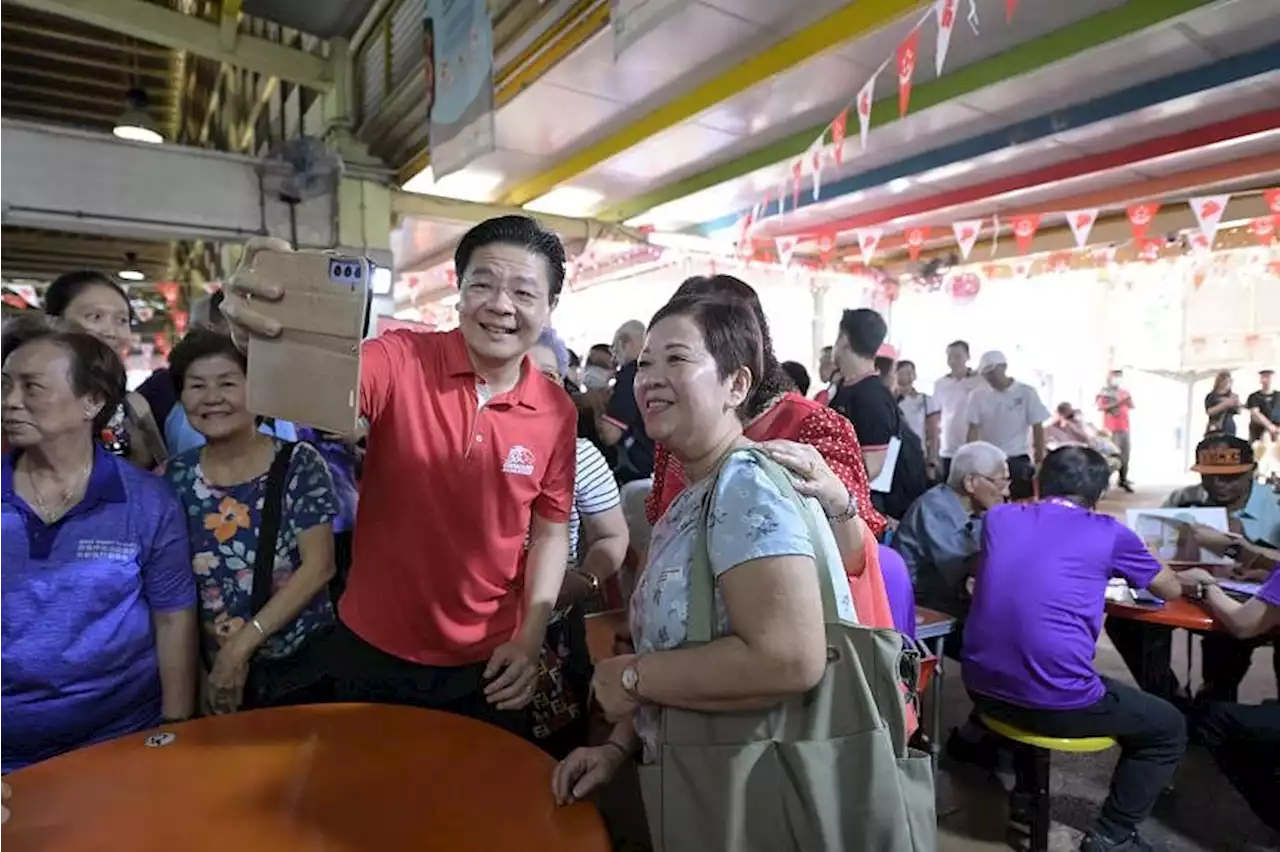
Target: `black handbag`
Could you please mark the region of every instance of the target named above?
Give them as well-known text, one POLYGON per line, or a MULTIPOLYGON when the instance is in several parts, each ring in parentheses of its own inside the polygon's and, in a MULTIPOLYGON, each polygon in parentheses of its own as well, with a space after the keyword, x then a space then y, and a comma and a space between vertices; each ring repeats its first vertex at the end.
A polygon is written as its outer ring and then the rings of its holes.
MULTIPOLYGON (((270 659, 257 656, 251 661, 242 704, 244 709, 321 701, 325 669, 321 661, 321 641, 328 631, 321 630, 311 634, 301 647, 287 658, 270 659)), ((261 513, 251 596, 251 613, 257 614, 271 598, 277 539, 282 518, 285 485, 296 443, 283 442, 268 471, 261 513)))

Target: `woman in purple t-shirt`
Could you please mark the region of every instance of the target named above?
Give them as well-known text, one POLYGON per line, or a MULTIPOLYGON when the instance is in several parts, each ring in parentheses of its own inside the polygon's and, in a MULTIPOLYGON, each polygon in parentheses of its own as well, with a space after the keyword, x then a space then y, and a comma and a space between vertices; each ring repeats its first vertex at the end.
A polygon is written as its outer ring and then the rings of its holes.
POLYGON ((1181 586, 1175 574, 1155 561, 1136 534, 1111 517, 1093 511, 1108 486, 1111 471, 1105 458, 1090 448, 1070 446, 1050 452, 1039 472, 1039 503, 998 505, 987 512, 971 607, 964 633, 962 657, 964 681, 980 713, 1019 728, 1052 737, 1112 736, 1119 743, 1122 754, 1101 812, 1079 848, 1085 852, 1148 849, 1136 832, 1171 779, 1187 744, 1184 717, 1172 704, 1136 688, 1099 675, 1093 661, 1102 622, 1107 584, 1116 575, 1165 599, 1180 597, 1181 586))

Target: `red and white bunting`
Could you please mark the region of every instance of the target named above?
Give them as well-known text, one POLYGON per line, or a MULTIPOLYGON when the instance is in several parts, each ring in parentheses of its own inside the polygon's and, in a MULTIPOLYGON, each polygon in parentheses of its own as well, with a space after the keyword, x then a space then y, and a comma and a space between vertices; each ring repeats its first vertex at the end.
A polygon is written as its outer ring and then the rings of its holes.
POLYGON ((812 194, 812 198, 815 202, 820 199, 821 174, 824 148, 823 141, 823 137, 819 136, 809 148, 808 155, 813 175, 812 194))
POLYGON ((1269 211, 1272 216, 1280 216, 1280 188, 1272 188, 1264 191, 1264 198, 1268 207, 1269 211))
POLYGON ((1213 242, 1230 198, 1229 194, 1191 198, 1189 202, 1200 228, 1202 234, 1211 246, 1213 242))
POLYGON ((953 231, 961 252, 962 259, 967 261, 972 250, 980 234, 983 220, 979 219, 972 220, 962 220, 953 223, 953 231))
POLYGON ((1091 260, 1098 265, 1107 265, 1114 263, 1117 251, 1116 246, 1105 246, 1091 252, 1091 260))
POLYGON ((775 239, 775 247, 781 266, 785 268, 789 266, 790 262, 795 250, 798 240, 795 236, 782 236, 775 239))
POLYGON ((1006 0, 1006 19, 1007 23, 1011 23, 1013 17, 1016 9, 1018 0, 1006 0))
POLYGON ((788 175, 785 171, 780 178, 777 189, 778 199, 778 213, 779 217, 783 217, 787 190, 788 175))
POLYGON ((899 99, 900 117, 905 117, 908 111, 913 78, 917 63, 922 20, 912 30, 898 46, 896 56, 896 65, 899 88, 899 99))
POLYGON ((912 261, 918 260, 922 248, 928 237, 930 229, 926 226, 921 226, 907 229, 905 237, 908 248, 909 255, 912 261))
POLYGON ((1206 255, 1210 253, 1214 241, 1206 234, 1202 232, 1201 233, 1193 234, 1190 239, 1191 246, 1196 253, 1200 255, 1206 255))
POLYGON ((860 124, 860 139, 862 149, 866 148, 870 124, 875 85, 880 72, 884 68, 883 64, 867 81, 859 92, 856 102, 857 111, 860 124))
POLYGON ((1065 214, 1068 223, 1073 233, 1078 248, 1084 248, 1087 243, 1091 231, 1095 224, 1100 210, 1096 209, 1071 211, 1065 214))
POLYGON ((817 242, 819 250, 819 255, 820 259, 824 264, 830 261, 835 252, 836 246, 836 234, 833 230, 819 234, 817 242))
POLYGON ((1148 202, 1127 207, 1127 215, 1130 222, 1134 240, 1140 243, 1144 239, 1148 227, 1160 208, 1160 204, 1155 202, 1148 202))
POLYGON ((855 234, 864 265, 870 266, 874 255, 879 245, 883 232, 883 228, 879 227, 856 229, 855 234))
POLYGON ((1249 225, 1249 231, 1261 245, 1266 246, 1270 245, 1276 233, 1276 228, 1275 217, 1271 216, 1262 216, 1252 220, 1249 225))
POLYGON ((793 162, 791 170, 793 211, 799 208, 799 197, 804 167, 804 158, 802 157, 793 162))
POLYGON ((1011 221, 1015 238, 1019 251, 1024 254, 1029 250, 1033 239, 1040 223, 1041 214, 1026 214, 1012 217, 1011 221))
POLYGON ((941 76, 951 37, 956 22, 959 0, 937 0, 935 7, 938 29, 936 45, 935 67, 937 76, 941 76))
POLYGON ((834 158, 836 164, 839 165, 843 163, 843 152, 847 126, 848 114, 848 109, 841 112, 831 124, 831 134, 834 158))

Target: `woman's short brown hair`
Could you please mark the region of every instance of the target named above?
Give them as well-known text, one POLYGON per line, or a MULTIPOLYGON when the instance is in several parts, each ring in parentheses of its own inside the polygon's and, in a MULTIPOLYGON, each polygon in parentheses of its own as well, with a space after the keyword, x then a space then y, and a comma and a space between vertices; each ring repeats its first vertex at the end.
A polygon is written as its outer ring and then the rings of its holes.
POLYGON ((79 397, 88 396, 103 401, 103 407, 92 422, 95 435, 106 427, 126 397, 126 370, 118 354, 109 346, 91 335, 80 332, 60 331, 54 328, 42 317, 20 317, 5 327, 0 345, 0 362, 7 360, 11 354, 27 344, 39 341, 47 341, 61 347, 69 356, 71 362, 69 379, 73 392, 79 397))
POLYGON ((714 296, 675 297, 655 313, 649 325, 650 330, 663 319, 678 316, 687 317, 697 325, 703 336, 706 347, 716 363, 719 377, 722 381, 740 368, 748 368, 751 378, 751 386, 738 411, 740 417, 747 420, 754 416, 750 406, 765 371, 762 333, 753 310, 744 300, 714 296))

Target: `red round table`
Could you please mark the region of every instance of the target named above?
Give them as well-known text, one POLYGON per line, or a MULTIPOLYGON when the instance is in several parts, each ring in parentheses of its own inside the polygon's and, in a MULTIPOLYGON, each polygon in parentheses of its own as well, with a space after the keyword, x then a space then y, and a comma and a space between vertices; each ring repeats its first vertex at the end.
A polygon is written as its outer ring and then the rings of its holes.
POLYGON ((1154 607, 1110 601, 1106 602, 1106 614, 1115 617, 1193 631, 1211 631, 1224 629, 1213 617, 1210 613, 1197 603, 1181 598, 1166 601, 1161 607, 1154 607))
POLYGON ((346 704, 272 709, 207 718, 124 737, 64 755, 9 775, 11 817, 2 829, 6 852, 82 852, 86 850, 253 852, 372 850, 422 850, 426 852, 494 852, 498 850, 554 850, 566 852, 608 852, 610 845, 602 820, 592 804, 556 807, 549 784, 554 761, 533 745, 492 726, 452 714, 398 706, 346 704))

